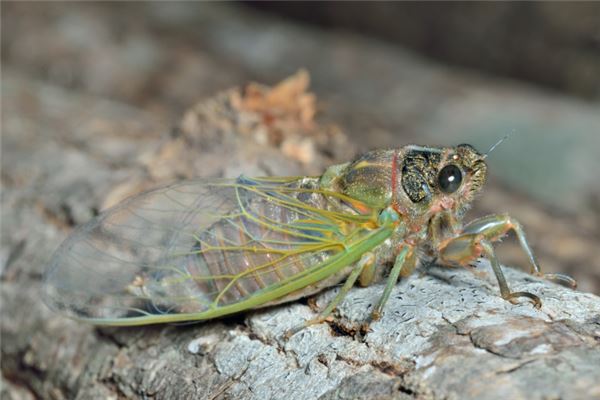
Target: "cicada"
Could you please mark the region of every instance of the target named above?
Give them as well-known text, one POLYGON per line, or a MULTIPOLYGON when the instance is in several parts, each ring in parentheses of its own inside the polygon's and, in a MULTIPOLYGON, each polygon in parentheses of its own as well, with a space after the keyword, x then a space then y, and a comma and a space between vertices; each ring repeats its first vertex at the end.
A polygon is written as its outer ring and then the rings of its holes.
MULTIPOLYGON (((532 293, 510 291, 492 244, 513 230, 529 261, 531 274, 542 275, 520 224, 508 215, 492 215, 463 224, 464 214, 485 183, 487 172, 485 157, 468 144, 454 147, 426 147, 411 145, 395 149, 370 151, 347 163, 331 166, 319 177, 208 179, 183 181, 137 195, 106 211, 74 231, 56 251, 45 273, 45 300, 50 306, 75 318, 102 325, 137 325, 206 320, 299 299, 335 285, 342 284, 337 294, 320 315, 306 324, 318 323, 326 319, 356 283, 365 286, 385 281, 380 299, 371 312, 371 320, 378 319, 397 280, 410 274, 418 264, 434 260, 439 264, 451 266, 470 266, 482 257, 489 259, 498 282, 501 297, 510 301, 527 298, 540 308, 541 300, 532 293)), ((552 274, 553 279, 574 283, 571 279, 552 274)))

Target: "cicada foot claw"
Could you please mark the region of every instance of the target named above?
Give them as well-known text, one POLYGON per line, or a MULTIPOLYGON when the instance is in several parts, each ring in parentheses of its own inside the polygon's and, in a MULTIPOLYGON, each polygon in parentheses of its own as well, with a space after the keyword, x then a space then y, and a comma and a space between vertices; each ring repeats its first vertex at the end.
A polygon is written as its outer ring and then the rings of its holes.
POLYGON ((366 340, 367 335, 372 331, 368 322, 365 322, 361 324, 355 332, 353 336, 356 341, 361 342, 365 342, 366 340))
POLYGON ((370 314, 370 317, 367 322, 367 325, 372 322, 378 321, 381 319, 382 315, 377 309, 370 314))
POLYGON ((284 340, 288 340, 293 336, 299 331, 298 327, 294 327, 296 328, 293 328, 286 330, 282 336, 282 337, 284 340))
POLYGON ((313 312, 318 313, 321 311, 319 306, 317 303, 317 298, 315 297, 310 297, 309 299, 308 297, 307 304, 308 306, 313 312))
POLYGON ((308 320, 302 324, 299 325, 293 328, 287 330, 283 335, 284 339, 289 339, 297 333, 306 328, 310 326, 320 324, 327 321, 332 321, 332 319, 329 315, 328 317, 321 317, 308 320))
POLYGON ((568 288, 575 289, 577 288, 577 283, 574 279, 567 275, 559 273, 543 273, 537 275, 544 279, 568 288))
POLYGON ((306 328, 306 324, 302 324, 295 327, 289 329, 284 332, 283 337, 285 340, 289 340, 292 337, 297 333, 306 328))
POLYGON ((370 332, 371 332, 370 322, 365 322, 361 324, 359 330, 362 334, 366 334, 370 332))
POLYGON ((529 299, 533 302, 534 308, 539 309, 541 308, 542 304, 542 303, 539 297, 531 293, 527 292, 512 292, 505 296, 503 296, 504 299, 512 303, 513 304, 517 304, 518 300, 517 299, 521 297, 525 297, 529 299))
POLYGON ((359 330, 361 337, 362 338, 366 337, 366 335, 372 331, 371 326, 371 322, 373 321, 366 321, 360 325, 360 329, 359 330))

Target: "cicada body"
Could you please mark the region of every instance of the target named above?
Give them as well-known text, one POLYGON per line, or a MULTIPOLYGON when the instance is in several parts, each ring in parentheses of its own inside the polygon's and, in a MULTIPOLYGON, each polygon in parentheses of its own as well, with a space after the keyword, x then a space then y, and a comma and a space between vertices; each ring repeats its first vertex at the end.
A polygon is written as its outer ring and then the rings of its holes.
POLYGON ((47 304, 75 318, 106 325, 138 325, 167 322, 199 321, 293 300, 345 281, 343 288, 318 321, 327 316, 355 282, 367 285, 388 277, 384 293, 372 316, 378 317, 397 278, 408 274, 423 257, 434 257, 450 265, 465 265, 482 256, 491 258, 504 299, 526 296, 539 303, 534 294, 510 292, 489 243, 512 229, 516 231, 532 263, 532 271, 539 271, 519 225, 507 216, 488 217, 463 226, 461 221, 464 212, 485 181, 485 158, 467 144, 451 148, 429 148, 409 146, 399 149, 372 151, 348 163, 331 167, 320 177, 262 178, 240 178, 232 180, 196 180, 180 182, 137 195, 110 209, 74 231, 57 250, 45 273, 45 297, 47 304), (383 266, 394 260, 392 271, 383 266))

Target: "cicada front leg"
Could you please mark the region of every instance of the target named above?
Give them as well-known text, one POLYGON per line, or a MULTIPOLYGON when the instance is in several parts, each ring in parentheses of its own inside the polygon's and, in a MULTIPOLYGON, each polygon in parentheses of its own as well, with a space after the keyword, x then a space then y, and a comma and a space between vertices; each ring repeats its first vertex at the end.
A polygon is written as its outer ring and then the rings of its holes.
POLYGON ((512 301, 520 297, 525 297, 532 300, 536 308, 541 307, 541 301, 536 295, 526 292, 511 292, 509 288, 495 253, 492 242, 499 240, 511 230, 515 232, 520 244, 530 261, 530 273, 573 288, 577 285, 573 278, 560 274, 543 274, 526 239, 523 229, 520 223, 507 215, 491 215, 473 221, 464 227, 461 233, 455 237, 442 242, 438 249, 441 261, 453 264, 457 264, 466 266, 482 256, 489 259, 499 284, 501 295, 504 299, 512 301))

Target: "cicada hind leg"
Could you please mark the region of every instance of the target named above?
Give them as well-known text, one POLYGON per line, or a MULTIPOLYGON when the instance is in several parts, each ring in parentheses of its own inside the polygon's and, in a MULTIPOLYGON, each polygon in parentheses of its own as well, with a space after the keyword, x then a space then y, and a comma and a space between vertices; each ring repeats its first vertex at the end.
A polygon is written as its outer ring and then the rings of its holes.
POLYGON ((298 332, 307 327, 324 322, 326 321, 337 306, 344 298, 359 278, 365 269, 368 270, 374 265, 376 258, 372 253, 365 253, 356 264, 347 278, 344 284, 334 298, 317 317, 307 321, 300 325, 288 330, 284 335, 285 338, 289 338, 298 332))
MULTIPOLYGON (((303 329, 309 326, 321 323, 327 320, 340 302, 344 299, 348 292, 357 281, 363 286, 368 286, 373 283, 374 277, 374 268, 378 267, 377 257, 370 252, 363 255, 359 261, 355 266, 338 293, 322 312, 315 318, 307 321, 303 324, 287 331, 284 337, 288 338, 303 329)), ((398 249, 398 253, 395 259, 394 265, 388 276, 384 290, 382 294, 370 315, 367 319, 361 326, 359 334, 361 336, 365 334, 369 331, 371 323, 380 319, 392 291, 399 278, 408 276, 414 270, 416 263, 416 252, 414 246, 406 244, 402 244, 398 249)))

